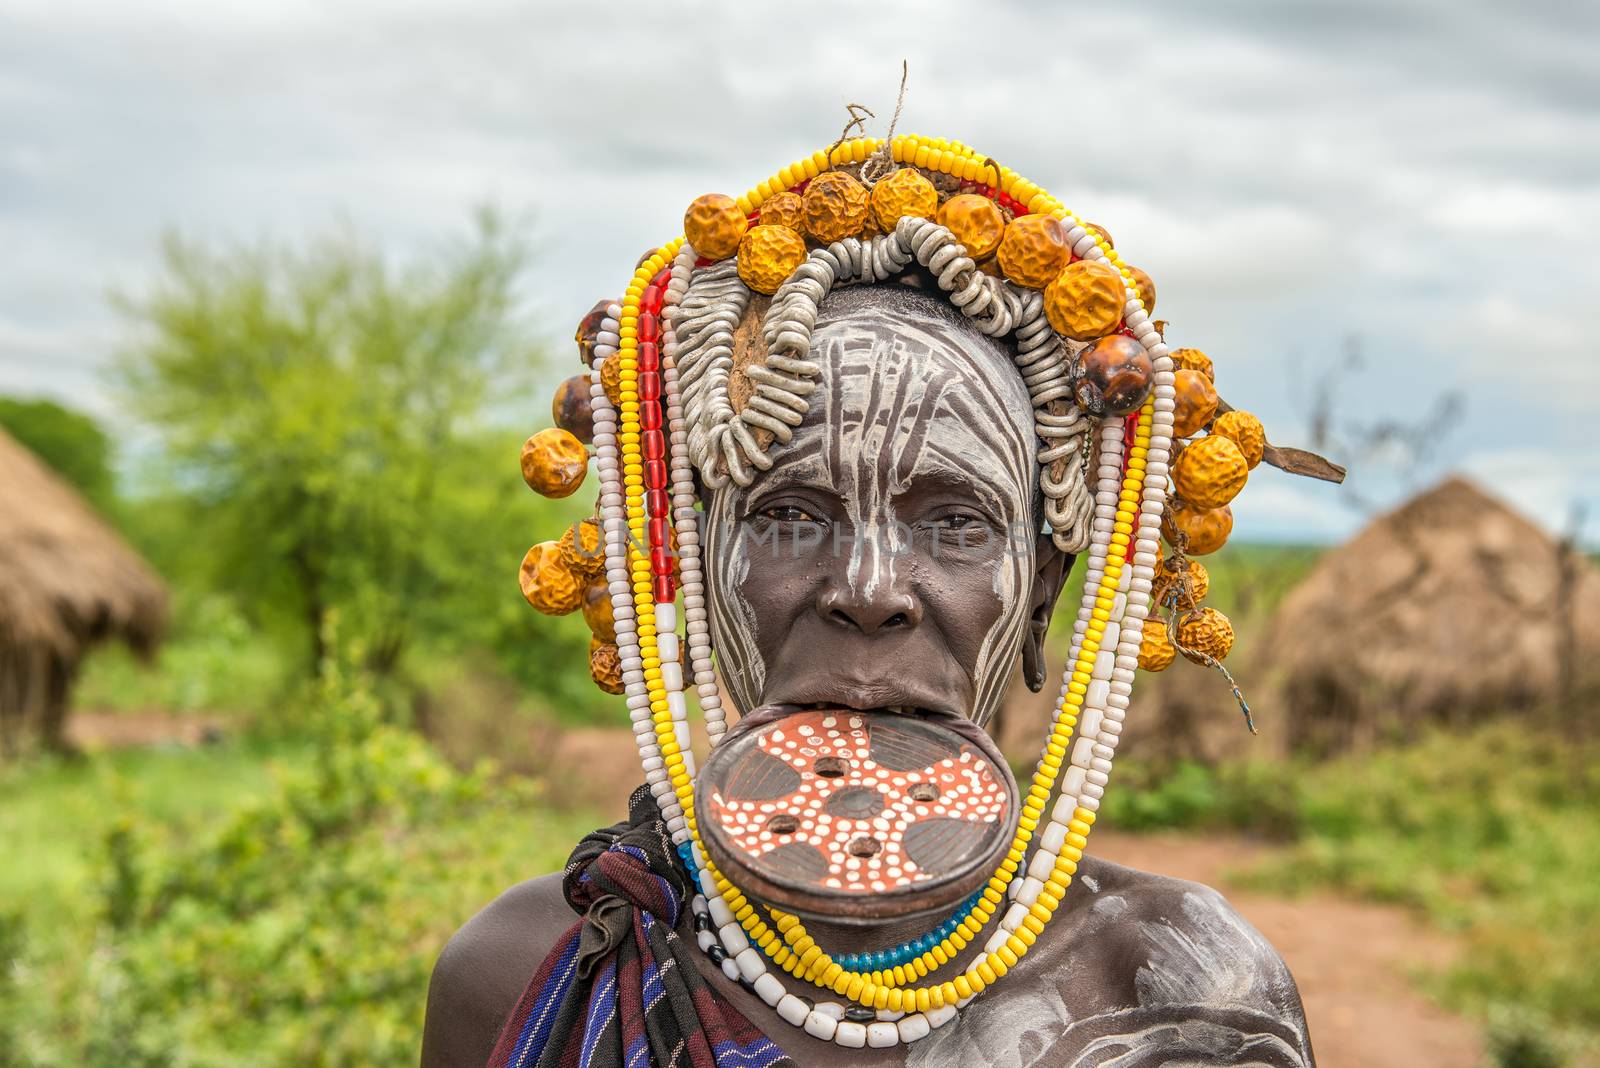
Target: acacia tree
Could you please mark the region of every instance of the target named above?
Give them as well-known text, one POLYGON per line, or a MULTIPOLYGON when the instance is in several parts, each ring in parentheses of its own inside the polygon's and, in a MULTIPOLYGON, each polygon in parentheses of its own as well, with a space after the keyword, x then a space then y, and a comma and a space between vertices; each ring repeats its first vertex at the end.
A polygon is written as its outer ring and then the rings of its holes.
POLYGON ((173 482, 196 507, 191 539, 216 570, 216 581, 265 619, 294 630, 314 670, 324 663, 328 615, 338 608, 340 633, 360 638, 373 669, 387 673, 397 666, 414 628, 460 568, 450 541, 462 531, 459 487, 479 460, 486 414, 496 397, 515 396, 538 362, 519 317, 516 284, 528 260, 525 243, 486 211, 470 236, 407 265, 398 265, 345 229, 298 249, 278 246, 212 248, 173 235, 165 241, 162 274, 148 293, 119 301, 137 327, 114 372, 132 410, 156 430, 173 482))

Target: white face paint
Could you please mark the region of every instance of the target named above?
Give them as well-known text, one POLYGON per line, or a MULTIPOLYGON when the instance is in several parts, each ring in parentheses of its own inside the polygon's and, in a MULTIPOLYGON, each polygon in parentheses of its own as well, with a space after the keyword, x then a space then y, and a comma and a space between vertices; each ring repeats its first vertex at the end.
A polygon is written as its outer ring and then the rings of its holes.
POLYGON ((709 495, 706 536, 711 626, 724 679, 742 710, 773 700, 795 700, 795 642, 809 633, 827 644, 810 648, 809 673, 839 672, 843 684, 889 703, 940 705, 986 721, 1002 697, 1026 629, 1029 587, 1034 574, 1038 446, 1029 399, 1007 353, 934 297, 882 285, 830 294, 812 339, 812 357, 822 369, 807 417, 788 445, 772 447, 773 465, 748 487, 728 486, 709 495), (947 684, 943 700, 894 675, 918 672, 947 684), (860 646, 839 644, 840 627, 860 646), (871 679, 873 649, 883 654, 871 679), (798 556, 819 545, 802 567, 798 556))

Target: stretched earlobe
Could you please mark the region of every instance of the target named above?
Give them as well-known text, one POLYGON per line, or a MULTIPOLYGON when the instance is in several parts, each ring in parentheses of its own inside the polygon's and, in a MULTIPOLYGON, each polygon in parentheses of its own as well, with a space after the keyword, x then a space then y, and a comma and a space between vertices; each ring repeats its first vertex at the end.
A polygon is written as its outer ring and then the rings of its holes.
POLYGON ((1036 567, 1029 596, 1029 619, 1022 646, 1022 668, 1025 681, 1031 691, 1037 693, 1043 688, 1046 673, 1044 643, 1054 607, 1075 562, 1076 556, 1061 550, 1047 533, 1039 537, 1036 547, 1036 567))

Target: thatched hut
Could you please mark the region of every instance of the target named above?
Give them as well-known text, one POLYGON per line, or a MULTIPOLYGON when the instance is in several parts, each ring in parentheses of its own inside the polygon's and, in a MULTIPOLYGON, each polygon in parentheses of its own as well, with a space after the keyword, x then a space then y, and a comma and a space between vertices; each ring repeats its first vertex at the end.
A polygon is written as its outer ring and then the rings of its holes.
POLYGON ((1600 651, 1600 572, 1581 556, 1467 480, 1455 476, 1371 523, 1350 541, 1326 554, 1281 604, 1264 634, 1265 652, 1281 682, 1278 701, 1293 749, 1315 753, 1341 751, 1391 732, 1429 723, 1464 723, 1481 715, 1518 711, 1568 695, 1600 651))
POLYGON ((136 652, 149 655, 160 640, 166 619, 167 595, 163 584, 144 561, 99 517, 83 498, 25 448, 0 429, 0 755, 18 751, 25 724, 34 724, 44 745, 60 747, 71 685, 82 657, 94 644, 111 639, 125 640, 136 652))

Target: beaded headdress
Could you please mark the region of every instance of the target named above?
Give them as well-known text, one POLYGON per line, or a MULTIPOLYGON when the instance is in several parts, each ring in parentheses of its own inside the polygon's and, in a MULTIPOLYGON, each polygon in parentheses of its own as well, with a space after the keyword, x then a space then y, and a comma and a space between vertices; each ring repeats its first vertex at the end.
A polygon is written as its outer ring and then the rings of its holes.
POLYGON ((591 673, 603 690, 626 695, 647 779, 685 863, 703 890, 701 944, 793 1024, 846 1045, 885 1045, 925 1036, 1025 955, 1061 900, 1100 806, 1137 668, 1162 671, 1181 653, 1198 662, 1218 666, 1234 642, 1228 618, 1201 603, 1209 581, 1198 557, 1218 550, 1232 530, 1230 504, 1258 463, 1274 454, 1256 417, 1219 401, 1211 359, 1198 349, 1168 349, 1150 276, 1123 261, 1105 229, 1082 221, 1042 188, 957 141, 902 136, 846 139, 784 168, 742 196, 703 195, 684 214, 684 234, 642 258, 620 300, 600 302, 576 336, 587 373, 564 382, 553 404, 557 427, 533 435, 523 447, 523 472, 532 488, 555 498, 576 492, 592 454, 602 482, 596 516, 528 552, 521 570, 523 594, 541 612, 583 612, 593 631, 591 673), (805 418, 819 368, 809 352, 820 301, 835 287, 884 282, 912 269, 923 272, 980 333, 1007 341, 1032 405, 1045 524, 1057 547, 1086 556, 1086 581, 1056 715, 1025 795, 1012 848, 959 918, 891 960, 831 960, 793 917, 770 909, 770 924, 710 862, 699 844, 687 700, 693 690, 714 747, 728 727, 714 672, 701 555, 698 486, 748 485, 805 418), (977 961, 949 979, 917 986, 1003 910, 1003 921, 977 961), (852 1007, 835 1012, 791 994, 767 963, 842 996, 852 1007))

